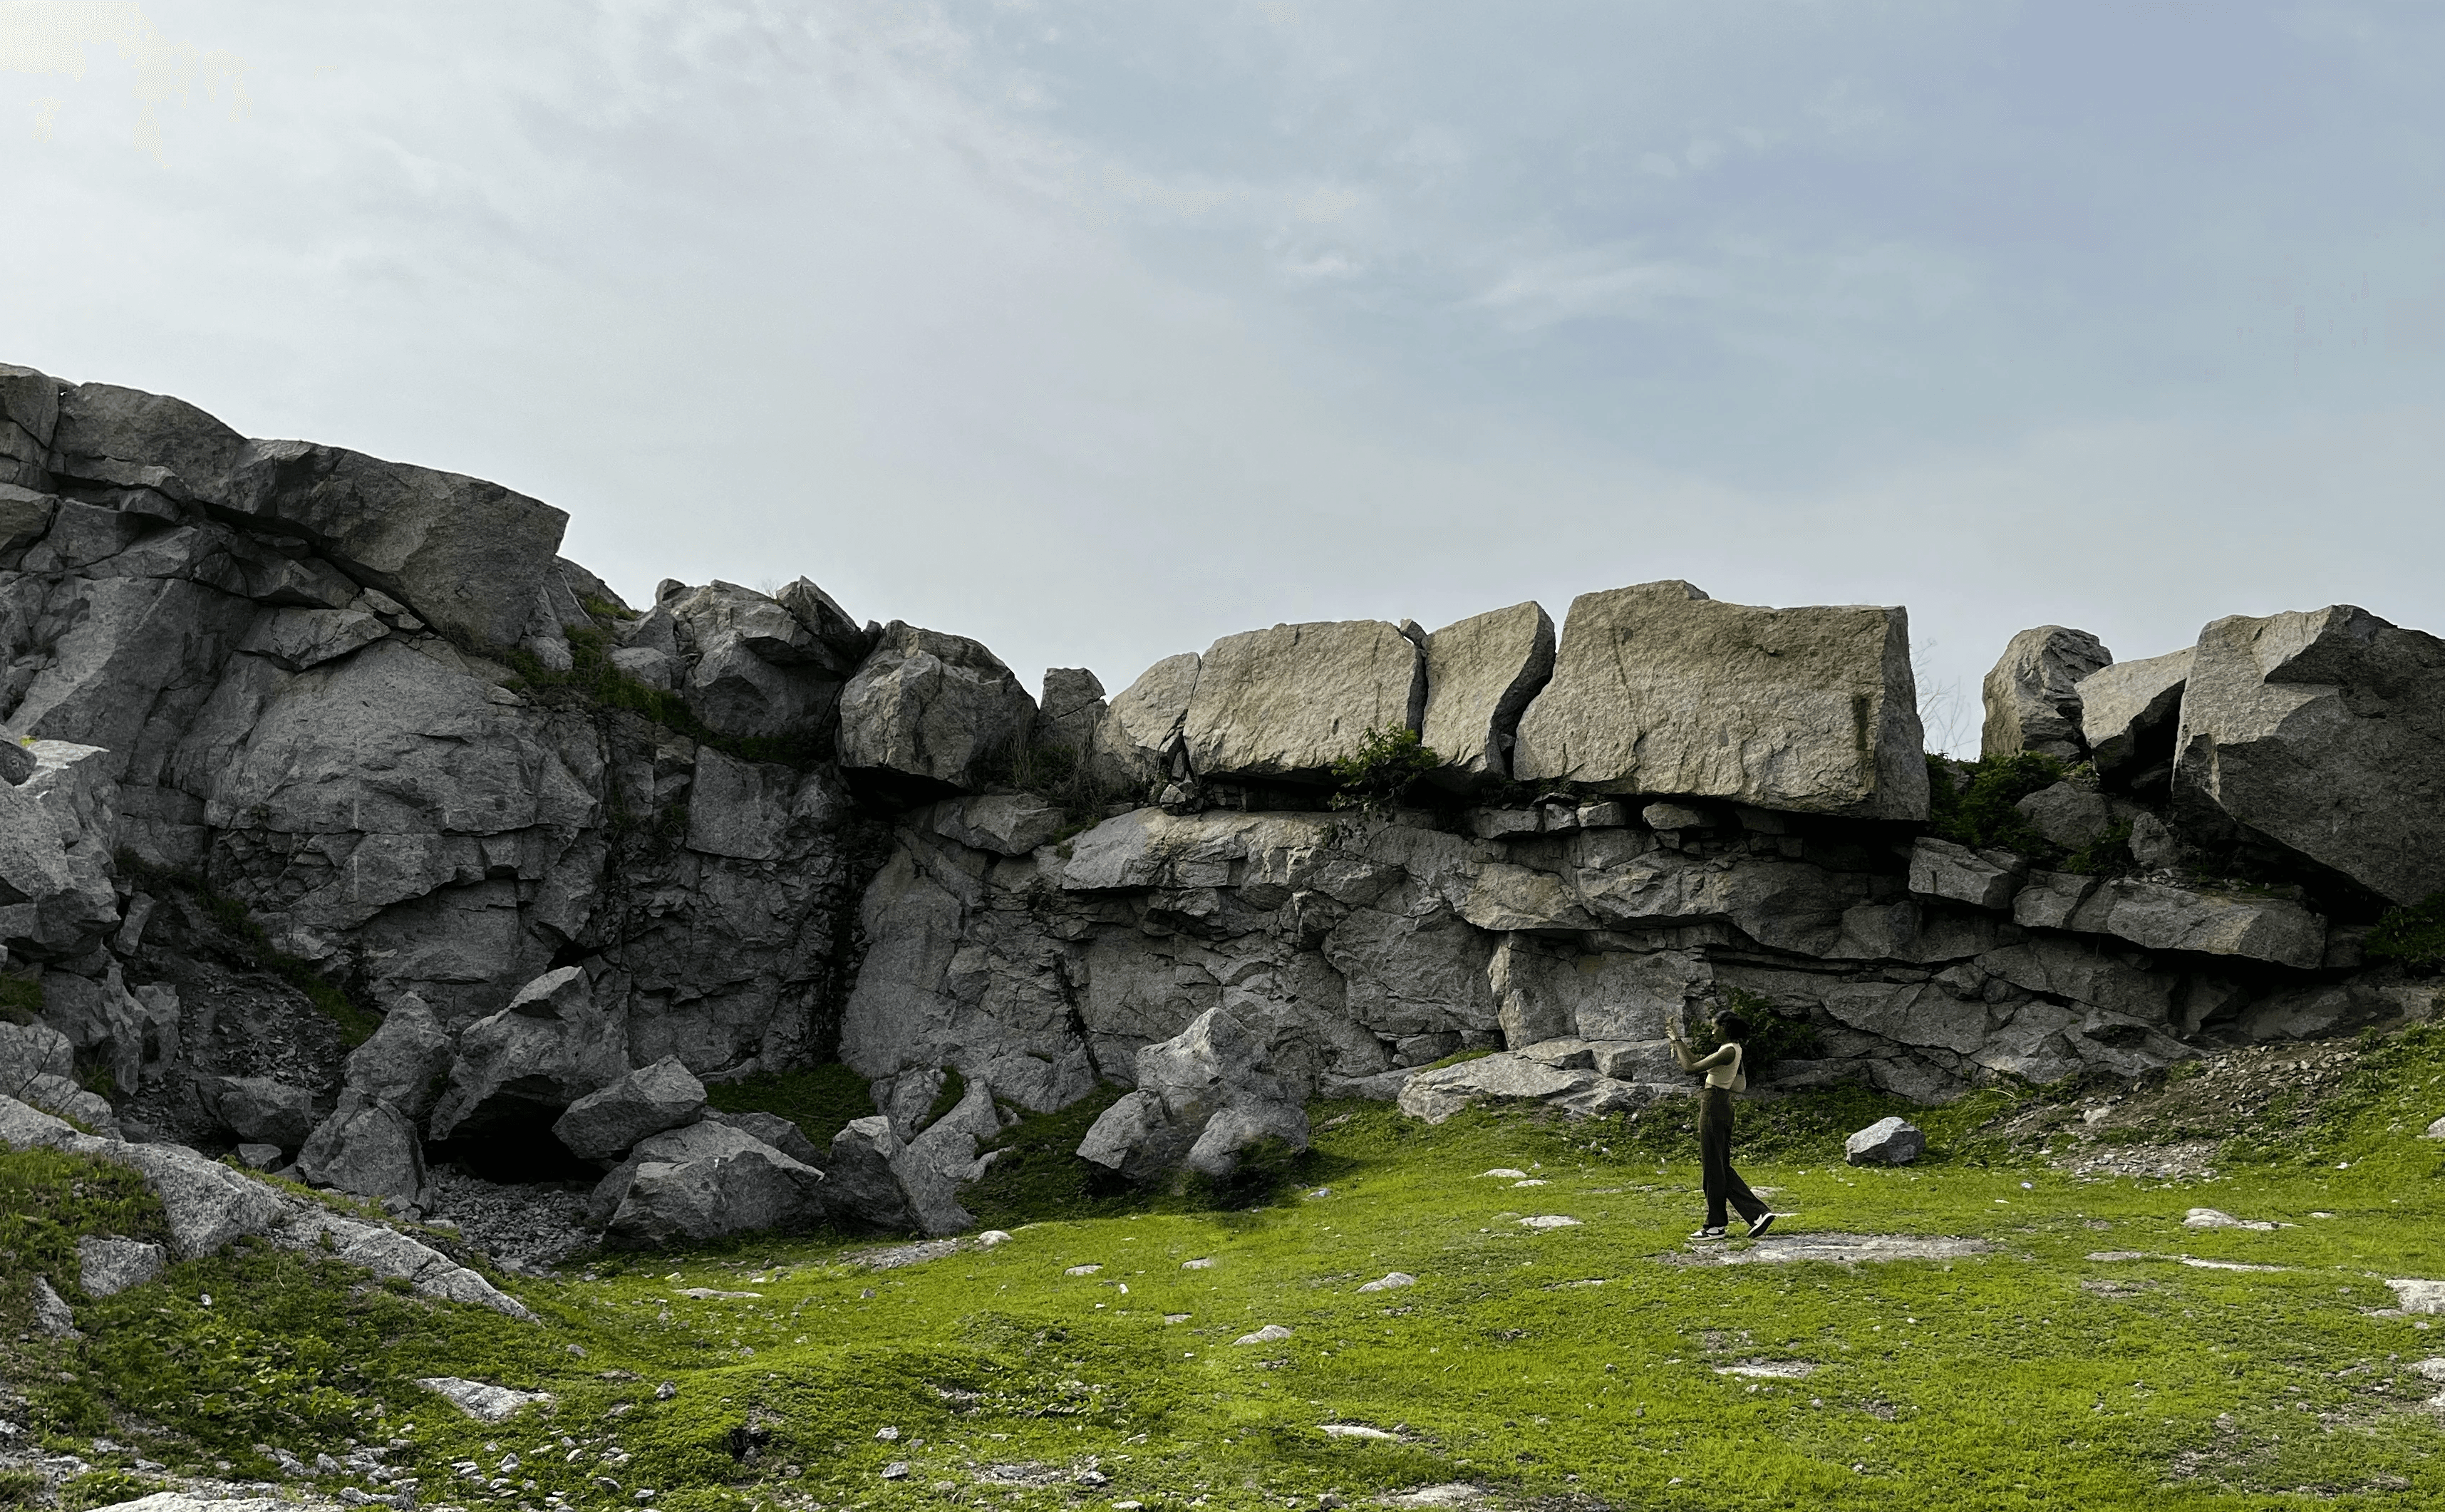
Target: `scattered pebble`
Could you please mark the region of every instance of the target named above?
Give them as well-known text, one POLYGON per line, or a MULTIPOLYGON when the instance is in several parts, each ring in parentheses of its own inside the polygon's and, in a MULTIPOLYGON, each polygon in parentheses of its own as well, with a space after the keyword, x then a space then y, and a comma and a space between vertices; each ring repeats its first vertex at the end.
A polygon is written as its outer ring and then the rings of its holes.
POLYGON ((1548 1230, 1570 1226, 1580 1226, 1581 1220, 1560 1215, 1541 1215, 1522 1218, 1518 1221, 1521 1226, 1537 1230, 1548 1230))
POLYGON ((900 1429, 895 1426, 887 1426, 878 1429, 874 1436, 879 1441, 890 1442, 898 1440, 900 1436, 900 1429))
POLYGON ((1216 1263, 1212 1258, 1200 1258, 1190 1260, 1183 1262, 1181 1268, 1188 1270, 1199 1270, 1210 1268, 1216 1263))
POLYGON ((905 1479, 910 1472, 909 1465, 905 1462, 891 1462, 885 1466, 881 1472, 881 1478, 887 1481, 896 1481, 905 1479))
POLYGON ((1275 1342, 1290 1338, 1294 1335, 1292 1329, 1277 1324, 1269 1324, 1256 1332, 1234 1339, 1234 1345, 1252 1345, 1275 1342))
POLYGON ((1526 1178, 1527 1172, 1520 1169, 1505 1167, 1497 1167, 1481 1173, 1481 1178, 1516 1179, 1526 1178))
POLYGON ((1077 1277, 1096 1275, 1104 1267, 1099 1263, 1090 1263, 1068 1267, 1063 1271, 1064 1276, 1077 1277))
POLYGON ((1357 1290, 1363 1294, 1409 1287, 1416 1284, 1416 1278, 1410 1274, 1394 1271, 1378 1279, 1362 1284, 1357 1290))
POLYGON ((975 1243, 980 1248, 992 1248, 1011 1241, 1013 1237, 1009 1232, 997 1229, 989 1229, 975 1236, 975 1243))
POLYGON ((2185 1227, 2203 1230, 2219 1229, 2241 1229, 2260 1231, 2273 1231, 2281 1225, 2274 1222, 2243 1220, 2212 1208, 2199 1207, 2190 1209, 2182 1223, 2185 1227))
POLYGON ((1373 1427, 1355 1424, 1334 1423, 1319 1425, 1319 1429, 1329 1437, 1382 1441, 1397 1441, 1398 1435, 1373 1427))

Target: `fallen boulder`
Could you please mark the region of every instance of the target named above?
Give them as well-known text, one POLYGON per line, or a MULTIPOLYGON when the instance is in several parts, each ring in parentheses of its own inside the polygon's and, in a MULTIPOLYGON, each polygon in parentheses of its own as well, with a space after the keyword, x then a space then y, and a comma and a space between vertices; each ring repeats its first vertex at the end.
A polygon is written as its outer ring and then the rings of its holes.
POLYGON ((905 1148, 892 1129, 888 1117, 878 1114, 851 1121, 836 1134, 831 1147, 823 1201, 828 1214, 846 1221, 891 1230, 906 1230, 919 1226, 916 1209, 893 1165, 905 1148))
POLYGON ((345 1086, 395 1107, 411 1118, 420 1119, 431 1112, 445 1084, 455 1053, 454 1043, 428 1004, 420 997, 411 993, 398 997, 373 1035, 348 1056, 345 1071, 345 1086))
POLYGON ((740 1134, 738 1146, 726 1154, 679 1162, 648 1160, 639 1164, 605 1234, 606 1243, 621 1248, 650 1248, 685 1241, 702 1241, 744 1233, 786 1230, 811 1224, 821 1215, 824 1173, 740 1134))
POLYGON ((1513 1100, 1539 1100, 1580 1116, 1636 1110, 1686 1088, 1616 1080, 1592 1069, 1556 1067, 1525 1052, 1506 1052, 1488 1055, 1411 1074, 1401 1086, 1396 1101, 1403 1113, 1437 1125, 1476 1103, 1513 1100))
POLYGON ((297 1174, 309 1185, 333 1188, 365 1198, 416 1203, 425 1185, 425 1168, 415 1124, 403 1111, 364 1092, 344 1091, 334 1112, 307 1137, 297 1158, 297 1174))
POLYGON ((1925 820, 1929 780, 1910 664, 1906 610, 1882 607, 1765 608, 1714 602, 1689 584, 1674 581, 1580 595, 1565 619, 1552 679, 1521 718, 1512 773, 1520 781, 1583 784, 1602 792, 1724 798, 1764 809, 1875 818, 1925 820))
POLYGON ((1269 1141, 1295 1152, 1308 1147, 1309 1122, 1298 1099, 1274 1072, 1262 1044, 1236 1018, 1218 1007, 1204 1012, 1175 1037, 1143 1047, 1136 1055, 1136 1088, 1099 1117, 1078 1148, 1079 1156, 1146 1185, 1184 1169, 1219 1180, 1235 1174, 1245 1155, 1269 1141))
POLYGON ((1845 1142, 1845 1160, 1850 1165, 1879 1164, 1893 1166, 1906 1165, 1915 1161, 1925 1148, 1926 1141, 1922 1131, 1902 1118, 1895 1116, 1882 1119, 1849 1136, 1845 1142))
POLYGON ((1989 760, 2026 751, 2050 756, 2069 763, 2083 756, 2081 681, 2112 663, 2112 655, 2093 633, 2048 625, 2016 634, 1983 682, 1985 719, 1982 734, 1982 756, 1989 760))
POLYGON ((1541 607, 1531 602, 1469 617, 1428 634, 1426 645, 1427 698, 1421 726, 1421 743, 1437 754, 1443 762, 1428 776, 1439 785, 1464 792, 1485 781, 1508 778, 1519 719, 1553 674, 1556 644, 1555 625, 1541 607))
POLYGON ((206 1110, 241 1141, 276 1145, 287 1150, 299 1148, 318 1126, 312 1092, 270 1077, 221 1077, 198 1084, 206 1110))
POLYGON ((2445 640, 2393 625, 2352 606, 2338 606, 2315 611, 2218 620, 2203 629, 2181 703, 2174 778, 2174 805, 2187 836, 2271 845, 2342 876, 2396 905, 2412 905, 2445 887, 2445 640))
POLYGON ((1333 762, 1354 756, 1368 732, 1390 726, 1416 732, 1427 699, 1426 670, 1419 647, 1394 625, 1377 620, 1282 625, 1222 638, 1204 654, 1182 727, 1189 768, 1199 778, 1234 777, 1320 783, 1330 780, 1333 762))
POLYGON ((695 1121, 705 1111, 706 1096, 703 1085, 676 1056, 668 1056, 632 1072, 572 1103, 552 1127, 552 1132, 570 1152, 584 1159, 604 1159, 619 1155, 647 1137, 695 1121))

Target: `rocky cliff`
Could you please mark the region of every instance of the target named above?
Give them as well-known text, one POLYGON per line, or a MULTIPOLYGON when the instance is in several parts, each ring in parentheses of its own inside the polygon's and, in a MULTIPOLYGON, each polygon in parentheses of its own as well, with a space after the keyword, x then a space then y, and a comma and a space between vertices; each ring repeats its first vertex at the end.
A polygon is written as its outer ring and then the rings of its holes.
POLYGON ((640 608, 558 552, 565 514, 493 484, 303 442, 249 440, 179 401, 0 366, 0 892, 12 1021, 0 1024, 0 1091, 103 1131, 251 1151, 317 1181, 413 1204, 429 1157, 618 1164, 597 1219, 656 1236, 729 1204, 776 1222, 820 1210, 924 1227, 958 1226, 957 1187, 999 1123, 1134 1082, 1141 1055, 1220 1008, 1288 1095, 1390 1098, 1428 1118, 1481 1096, 1538 1096, 1580 1112, 1636 1110, 1681 1088, 1662 1041, 1668 1017, 1739 1002, 1776 1020, 1764 1091, 1855 1081, 1933 1101, 1994 1077, 2141 1076, 2221 1041, 2310 1035, 2431 1012, 2430 986, 2361 951, 2370 923, 2445 886, 2445 643, 2349 607, 2208 625, 2193 649, 2124 664, 2086 633, 2048 625, 2017 636, 1987 684, 1986 762, 1924 757, 1902 608, 1738 607, 1676 581, 1582 594, 1561 622, 1526 604, 1434 630, 1372 622, 1271 626, 1164 660, 1113 698, 1080 669, 1049 673, 1040 703, 978 642, 899 623, 861 625, 804 578, 777 593, 667 582, 640 608), (836 1059, 871 1082, 876 1113, 831 1149, 703 1112, 700 1085, 836 1059), (1426 735, 1407 804, 1334 810, 1335 767, 1387 729, 1426 735))

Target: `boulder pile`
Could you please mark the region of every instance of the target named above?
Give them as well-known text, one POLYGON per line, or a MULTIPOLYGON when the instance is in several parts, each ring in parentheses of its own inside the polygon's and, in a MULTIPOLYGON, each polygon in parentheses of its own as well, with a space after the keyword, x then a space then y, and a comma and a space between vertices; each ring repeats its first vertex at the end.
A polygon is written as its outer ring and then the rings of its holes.
POLYGON ((595 1234, 645 1246, 825 1221, 944 1234, 972 1223, 963 1194, 1011 1121, 1117 1090, 1079 1153, 1135 1181, 1229 1176, 1255 1148, 1299 1148, 1313 1095, 1379 1097, 1428 1120, 1494 1098, 1628 1117, 1684 1091, 1665 1025, 1733 1004, 1782 1022, 1750 1079, 1765 1094, 1855 1081, 1932 1103, 1996 1080, 2130 1079, 2224 1043, 2314 1036, 2435 1012, 2433 986, 2362 949, 2380 914, 2445 891, 2445 643, 2348 606, 2209 624, 2193 646, 2122 663, 2092 633, 2052 625, 2016 635, 1988 680, 1983 765, 1926 756, 1900 607, 1735 606, 1677 581, 1582 593, 1560 620, 1522 603, 1429 629, 1382 620, 1272 625, 1162 660, 1115 695, 1086 668, 1051 669, 1036 699, 979 642, 898 622, 859 624, 821 587, 663 583, 641 609, 558 551, 565 515, 496 484, 300 442, 249 440, 180 401, 0 366, 0 1095, 225 1207, 230 1234, 295 1225, 205 1149, 416 1214, 439 1166, 592 1184, 595 1234), (777 1115, 716 1111, 719 1085, 838 1060, 868 1080, 874 1111, 817 1141, 777 1115), (1412 807, 1331 810, 1335 766, 1385 733, 1419 737, 1412 807), (1973 824, 1961 815, 2006 768, 2023 785, 1973 824))

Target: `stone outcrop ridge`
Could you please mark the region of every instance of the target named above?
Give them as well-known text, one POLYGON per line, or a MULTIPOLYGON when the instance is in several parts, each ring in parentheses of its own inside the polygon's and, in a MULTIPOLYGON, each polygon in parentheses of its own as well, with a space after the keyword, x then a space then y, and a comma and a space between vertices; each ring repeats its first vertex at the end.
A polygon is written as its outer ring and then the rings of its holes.
POLYGON ((0 946, 43 1004, 34 1023, 0 1022, 0 1092, 209 1194, 264 1233, 301 1222, 180 1140, 413 1211, 434 1163, 511 1159, 598 1174, 594 1220, 610 1242, 644 1245, 828 1221, 952 1233, 1005 1125, 1119 1087, 1086 1153, 1129 1176, 1227 1175, 1247 1148, 1300 1141, 1315 1094, 1388 1098, 1428 1119, 1490 1097, 1625 1115, 1685 1091, 1664 1025, 1733 1003, 1790 1019, 1810 1049, 1752 1070, 1765 1093, 1853 1080, 1932 1101, 1996 1078, 2132 1077, 2226 1040, 2312 1035, 2433 1011, 2430 988, 2360 954, 2374 910, 2442 887, 2445 644, 2348 607, 2210 625, 2193 651, 2116 665, 2094 636, 2054 625, 2018 637, 1989 684, 1997 743, 2094 764, 2021 799, 2028 854, 1927 834, 1930 788, 1899 608, 1738 607, 1672 582, 1582 594, 1561 625, 1527 603, 1433 630, 1372 621, 1274 626, 1160 662, 1115 696, 1086 669, 1055 669, 1037 700, 978 642, 900 623, 860 625, 818 586, 662 585, 641 611, 557 551, 559 513, 497 486, 302 444, 249 441, 179 401, 0 368, 0 946), (875 1111, 820 1148, 777 1116, 709 1111, 708 1086, 836 1056, 869 1080, 875 1111), (1441 759, 1416 811, 1326 812, 1330 766, 1384 725, 1418 730, 1441 759), (249 962, 271 950, 381 1016, 362 1046, 249 962), (2119 845, 2129 864, 2073 871, 2119 845))

